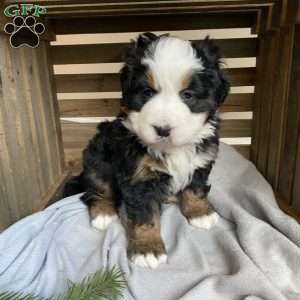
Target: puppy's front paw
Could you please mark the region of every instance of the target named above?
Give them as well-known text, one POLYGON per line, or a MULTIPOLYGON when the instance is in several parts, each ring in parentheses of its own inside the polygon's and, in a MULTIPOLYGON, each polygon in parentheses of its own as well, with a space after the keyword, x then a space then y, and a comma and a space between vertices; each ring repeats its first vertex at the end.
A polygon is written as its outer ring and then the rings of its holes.
POLYGON ((118 217, 116 214, 112 215, 108 215, 100 214, 93 219, 91 221, 92 226, 97 229, 103 231, 109 226, 109 224, 118 219, 118 217))
POLYGON ((157 239, 152 239, 140 241, 136 241, 130 245, 128 250, 131 261, 136 265, 143 267, 148 267, 154 269, 158 267, 161 264, 167 263, 167 257, 165 249, 163 242, 160 238, 155 238, 157 239))
POLYGON ((205 215, 198 217, 191 218, 189 219, 189 223, 193 226, 198 228, 209 229, 217 223, 219 219, 219 215, 215 212, 210 213, 212 214, 205 215))
POLYGON ((132 262, 136 265, 142 267, 148 267, 154 269, 158 267, 159 265, 167 262, 167 255, 165 254, 161 254, 157 255, 157 256, 152 253, 148 253, 146 254, 136 254, 131 257, 132 262))

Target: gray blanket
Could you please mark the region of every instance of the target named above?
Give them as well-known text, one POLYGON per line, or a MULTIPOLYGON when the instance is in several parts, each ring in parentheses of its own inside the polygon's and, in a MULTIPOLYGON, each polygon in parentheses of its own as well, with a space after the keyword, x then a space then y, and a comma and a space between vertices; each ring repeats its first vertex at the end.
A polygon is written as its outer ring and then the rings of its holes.
POLYGON ((123 228, 119 223, 111 224, 105 233, 100 232, 90 226, 86 208, 79 200, 79 195, 67 198, 38 213, 24 219, 9 228, 0 235, 0 290, 9 290, 33 292, 43 296, 57 295, 65 289, 68 280, 77 281, 104 266, 118 265, 126 274, 129 288, 125 291, 124 299, 155 300, 182 299, 186 300, 197 299, 211 300, 242 299, 266 299, 271 300, 288 299, 292 300, 300 299, 300 227, 298 223, 280 211, 276 203, 270 186, 251 164, 228 146, 222 144, 219 158, 210 177, 212 188, 210 195, 210 201, 222 218, 211 230, 198 229, 190 226, 175 205, 166 205, 163 210, 162 219, 162 234, 168 253, 168 264, 160 266, 155 270, 138 267, 129 262, 126 255, 126 241, 123 228))

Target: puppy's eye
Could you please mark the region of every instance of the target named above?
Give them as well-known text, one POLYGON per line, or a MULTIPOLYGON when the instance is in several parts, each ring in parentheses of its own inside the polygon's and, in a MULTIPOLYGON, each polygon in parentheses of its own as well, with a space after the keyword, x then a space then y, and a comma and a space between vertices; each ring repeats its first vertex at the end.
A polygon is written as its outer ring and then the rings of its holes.
POLYGON ((193 96, 192 92, 191 92, 187 90, 181 92, 181 97, 185 100, 189 100, 193 98, 193 96))
POLYGON ((149 88, 145 88, 143 91, 144 96, 148 97, 152 97, 154 94, 155 93, 153 89, 149 88))

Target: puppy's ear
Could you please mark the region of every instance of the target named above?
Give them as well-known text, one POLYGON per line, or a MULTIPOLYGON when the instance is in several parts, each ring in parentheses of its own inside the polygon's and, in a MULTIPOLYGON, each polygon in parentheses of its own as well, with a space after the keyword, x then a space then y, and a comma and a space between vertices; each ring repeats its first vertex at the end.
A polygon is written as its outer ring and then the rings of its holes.
POLYGON ((150 44, 158 38, 154 33, 148 32, 146 32, 139 35, 136 43, 138 48, 146 49, 150 44))
POLYGON ((217 103, 218 107, 219 106, 224 103, 225 100, 230 90, 230 84, 226 77, 221 69, 220 68, 217 72, 218 76, 218 84, 215 93, 215 99, 217 103))
POLYGON ((145 52, 145 51, 152 42, 159 38, 159 37, 154 34, 150 32, 145 32, 147 33, 143 33, 138 36, 137 40, 132 40, 130 44, 125 52, 124 60, 126 64, 130 65, 134 64, 139 63, 145 52))
POLYGON ((197 57, 200 58, 204 66, 212 80, 215 87, 215 99, 217 106, 220 106, 225 100, 229 92, 230 88, 230 84, 225 75, 223 70, 221 68, 222 61, 221 60, 221 54, 219 48, 214 41, 207 36, 203 41, 197 42, 192 42, 192 45, 196 52, 197 57))
POLYGON ((136 40, 132 40, 129 46, 125 52, 124 59, 125 63, 121 71, 120 77, 123 94, 124 95, 131 85, 134 80, 135 80, 134 75, 134 70, 141 68, 141 60, 144 56, 145 52, 151 43, 159 38, 159 37, 154 34, 150 32, 147 32, 140 34, 136 40))
POLYGON ((208 35, 203 41, 193 42, 192 41, 192 45, 196 52, 198 57, 201 58, 206 68, 207 67, 219 67, 221 62, 221 56, 219 47, 218 47, 214 41, 214 40, 210 39, 208 35))

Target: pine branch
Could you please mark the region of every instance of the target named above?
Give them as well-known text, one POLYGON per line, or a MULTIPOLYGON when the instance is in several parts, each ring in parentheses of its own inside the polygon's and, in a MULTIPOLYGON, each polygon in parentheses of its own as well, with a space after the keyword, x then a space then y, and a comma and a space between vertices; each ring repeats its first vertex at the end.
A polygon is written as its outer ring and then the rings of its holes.
MULTIPOLYGON (((80 283, 74 283, 70 282, 67 292, 56 300, 98 300, 107 299, 111 300, 116 298, 117 296, 121 295, 122 291, 126 286, 126 282, 124 278, 123 273, 114 267, 110 270, 108 269, 99 271, 94 274, 87 277, 80 283)), ((0 300, 55 300, 53 299, 48 299, 42 298, 32 295, 25 295, 21 293, 8 292, 0 293, 0 300)))
POLYGON ((116 268, 112 268, 111 270, 101 270, 97 272, 93 275, 89 276, 80 283, 77 284, 71 283, 66 294, 58 300, 91 300, 110 299, 114 299, 121 294, 122 290, 126 287, 126 283, 123 276, 123 273, 116 268))
POLYGON ((10 292, 0 292, 0 300, 47 300, 43 298, 40 298, 36 296, 30 294, 26 295, 22 293, 10 292))

